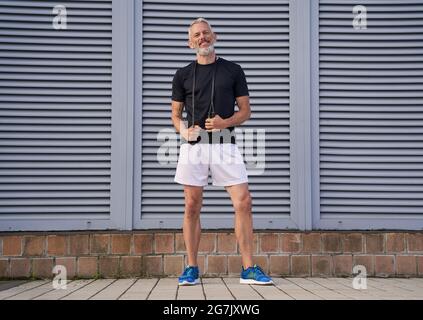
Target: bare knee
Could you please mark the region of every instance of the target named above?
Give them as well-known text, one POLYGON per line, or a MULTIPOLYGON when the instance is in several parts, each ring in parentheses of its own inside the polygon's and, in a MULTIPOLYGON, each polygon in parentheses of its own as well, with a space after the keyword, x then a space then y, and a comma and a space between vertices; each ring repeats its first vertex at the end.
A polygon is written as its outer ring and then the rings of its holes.
POLYGON ((197 219, 199 216, 202 204, 202 198, 200 197, 195 197, 189 196, 191 197, 186 197, 185 202, 185 214, 188 219, 197 219))
POLYGON ((241 213, 245 214, 249 214, 251 213, 252 201, 251 196, 249 191, 246 191, 241 194, 234 199, 233 204, 235 211, 241 213))

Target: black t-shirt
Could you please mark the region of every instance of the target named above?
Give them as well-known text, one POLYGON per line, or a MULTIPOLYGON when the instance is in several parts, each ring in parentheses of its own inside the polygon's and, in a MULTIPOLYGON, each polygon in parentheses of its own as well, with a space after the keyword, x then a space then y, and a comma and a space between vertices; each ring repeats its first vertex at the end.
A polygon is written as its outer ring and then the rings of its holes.
MULTIPOLYGON (((225 119, 230 117, 234 114, 235 98, 249 95, 248 88, 244 72, 239 65, 219 57, 216 62, 205 65, 197 64, 196 71, 195 99, 194 122, 204 129, 210 106, 211 98, 212 79, 215 66, 217 64, 215 81, 214 106, 214 113, 225 119)), ((172 86, 172 100, 184 103, 187 113, 188 127, 192 126, 192 117, 193 113, 192 106, 192 87, 194 64, 197 62, 193 62, 188 65, 178 70, 174 76, 172 86)))

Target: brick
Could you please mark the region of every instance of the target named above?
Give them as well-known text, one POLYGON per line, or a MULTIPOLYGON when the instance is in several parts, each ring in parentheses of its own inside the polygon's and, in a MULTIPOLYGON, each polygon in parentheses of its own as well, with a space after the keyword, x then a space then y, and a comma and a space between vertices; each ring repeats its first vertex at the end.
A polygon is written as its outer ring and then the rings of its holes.
POLYGON ((215 274, 219 275, 226 274, 227 272, 227 256, 210 255, 208 256, 207 257, 207 266, 208 264, 207 273, 209 275, 215 274))
MULTIPOLYGON (((200 272, 200 274, 205 273, 206 273, 207 269, 206 262, 206 255, 198 255, 197 260, 197 264, 199 268, 200 272)), ((187 257, 184 258, 187 259, 187 257)), ((186 266, 186 263, 185 264, 186 266)))
POLYGON ((394 256, 389 255, 385 255, 383 256, 375 256, 375 275, 384 277, 391 276, 395 274, 394 263, 394 256))
POLYGON ((362 253, 363 251, 363 239, 362 234, 358 233, 352 233, 348 234, 344 234, 343 237, 343 252, 346 253, 362 253))
MULTIPOLYGON (((253 233, 253 249, 252 253, 255 254, 259 253, 259 234, 255 233, 254 235, 253 233)), ((236 252, 240 253, 239 248, 239 244, 238 246, 238 251, 236 252)))
POLYGON ((121 256, 120 267, 120 275, 124 277, 140 277, 142 274, 142 269, 141 271, 142 263, 142 257, 140 256, 123 256, 122 258, 121 256))
POLYGON ((78 268, 78 272, 77 270, 78 277, 84 278, 88 278, 95 277, 98 275, 98 258, 96 257, 79 257, 77 262, 78 268))
POLYGON ((421 233, 409 233, 407 234, 407 238, 408 252, 423 252, 423 233, 419 232, 421 233))
POLYGON ((242 257, 239 255, 229 255, 228 258, 228 274, 233 275, 240 275, 242 263, 242 257))
POLYGON ((253 255, 253 263, 259 266, 267 273, 269 272, 269 268, 268 257, 267 255, 253 255))
POLYGON ((109 278, 114 278, 118 277, 119 273, 119 257, 107 256, 103 257, 99 257, 99 273, 102 277, 109 278))
POLYGON ((91 254, 109 254, 110 252, 110 235, 108 234, 95 234, 90 237, 90 250, 91 254))
POLYGON ((364 266, 366 269, 366 275, 370 276, 374 276, 375 272, 374 267, 374 256, 372 255, 355 255, 353 258, 353 268, 356 266, 364 266))
POLYGON ((306 255, 292 255, 291 258, 291 274, 295 276, 299 276, 301 277, 306 276, 310 276, 311 275, 310 256, 306 255))
POLYGON ((43 236, 25 236, 23 240, 24 245, 23 252, 24 256, 37 256, 39 257, 44 255, 45 253, 45 244, 46 238, 43 236))
POLYGON ((133 239, 134 243, 134 254, 137 255, 152 254, 153 252, 153 247, 154 239, 153 234, 135 234, 133 239))
POLYGON ((176 233, 175 236, 175 252, 178 253, 182 253, 186 252, 186 250, 184 238, 182 233, 176 233))
POLYGON ((316 255, 318 256, 313 255, 311 258, 312 258, 312 276, 324 277, 328 277, 332 275, 333 273, 332 259, 330 255, 316 255))
POLYGON ((404 252, 405 250, 405 237, 403 233, 387 233, 386 238, 386 252, 389 253, 395 253, 404 252))
POLYGON ((67 237, 63 236, 51 235, 47 237, 47 255, 50 256, 62 256, 66 255, 67 249, 67 237))
POLYGON ((29 258, 11 258, 10 263, 10 274, 11 278, 27 278, 31 277, 31 262, 29 258))
POLYGON ((381 234, 367 234, 365 235, 366 247, 366 253, 383 253, 384 251, 384 234, 379 233, 381 234))
POLYGON ((319 233, 304 233, 302 236, 303 240, 303 244, 301 252, 306 253, 312 253, 316 254, 321 252, 321 234, 319 233))
POLYGON ((45 279, 49 279, 53 278, 53 258, 34 258, 32 262, 32 276, 36 278, 45 279))
POLYGON ((283 276, 289 275, 290 274, 289 265, 289 256, 287 255, 271 255, 269 259, 270 259, 269 273, 272 275, 283 276))
POLYGON ((220 253, 236 253, 237 251, 237 243, 236 238, 234 233, 220 233, 218 234, 217 235, 217 251, 220 253))
POLYGON ((184 256, 182 255, 177 255, 173 256, 167 255, 168 256, 164 256, 164 274, 170 276, 180 275, 183 272, 184 268, 184 256))
POLYGON ((126 234, 114 234, 112 235, 111 244, 111 253, 114 254, 120 254, 129 255, 131 250, 131 236, 126 234))
POLYGON ((55 265, 58 266, 64 266, 66 269, 66 277, 67 279, 71 279, 75 278, 77 274, 76 271, 76 258, 74 257, 64 257, 62 258, 56 258, 55 261, 55 265))
POLYGON ((202 253, 212 253, 216 252, 216 233, 205 233, 201 235, 201 238, 199 246, 199 252, 202 253))
POLYGON ((416 256, 410 255, 397 255, 395 261, 396 259, 396 273, 397 275, 410 276, 416 276, 417 274, 417 261, 416 256))
POLYGON ((10 277, 9 259, 0 259, 0 279, 5 279, 10 277))
POLYGON ((340 253, 343 251, 342 246, 342 242, 341 235, 337 233, 324 233, 326 234, 322 234, 322 252, 340 253))
POLYGON ((260 252, 263 253, 275 253, 279 252, 279 234, 275 233, 262 233, 260 237, 260 252))
POLYGON ((155 253, 174 253, 174 234, 172 233, 163 234, 159 233, 156 233, 154 238, 155 246, 155 253))
POLYGON ((416 257, 417 259, 417 268, 418 276, 422 276, 423 274, 423 256, 418 256, 416 257))
POLYGON ((142 259, 142 273, 147 276, 159 276, 163 275, 163 269, 162 256, 143 256, 142 259))
POLYGON ((22 254, 22 237, 20 236, 5 236, 7 237, 3 237, 3 255, 6 256, 21 256, 22 254))
POLYGON ((285 233, 281 234, 281 252, 286 253, 296 253, 300 252, 301 248, 301 243, 302 239, 300 233, 285 233))
POLYGON ((68 255, 73 256, 88 255, 89 253, 89 236, 87 235, 72 235, 70 236, 69 237, 69 244, 68 255))
MULTIPOLYGON (((202 272, 206 273, 207 269, 206 262, 206 256, 204 255, 198 255, 197 258, 197 266, 199 267, 200 273, 202 272)), ((188 265, 188 257, 186 254, 184 257, 184 267, 188 265)))
POLYGON ((352 264, 353 260, 352 255, 335 255, 337 256, 333 256, 333 264, 334 272, 335 276, 351 276, 352 274, 352 264))

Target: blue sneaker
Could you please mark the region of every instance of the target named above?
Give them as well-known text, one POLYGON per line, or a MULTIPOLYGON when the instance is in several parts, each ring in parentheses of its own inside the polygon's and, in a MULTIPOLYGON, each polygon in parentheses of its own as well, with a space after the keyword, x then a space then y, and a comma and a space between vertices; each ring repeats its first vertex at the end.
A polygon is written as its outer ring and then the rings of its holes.
POLYGON ((268 285, 273 284, 273 282, 271 278, 265 274, 265 273, 259 266, 255 265, 246 269, 244 269, 242 265, 242 268, 240 282, 240 284, 249 284, 268 285))
POLYGON ((182 275, 179 278, 179 285, 182 286, 194 285, 199 284, 199 270, 198 266, 187 266, 184 271, 182 275))

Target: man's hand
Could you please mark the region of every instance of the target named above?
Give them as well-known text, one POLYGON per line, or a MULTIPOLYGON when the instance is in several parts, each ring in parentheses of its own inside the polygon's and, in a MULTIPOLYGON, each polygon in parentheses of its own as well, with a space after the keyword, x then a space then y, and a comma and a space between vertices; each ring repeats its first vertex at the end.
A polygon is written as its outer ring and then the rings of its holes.
POLYGON ((207 132, 213 132, 221 130, 226 128, 226 124, 225 120, 220 117, 219 115, 216 115, 212 118, 207 118, 205 122, 205 127, 207 132))
POLYGON ((197 125, 190 127, 187 129, 182 129, 181 134, 183 138, 187 141, 197 141, 197 139, 200 134, 201 127, 197 125))

